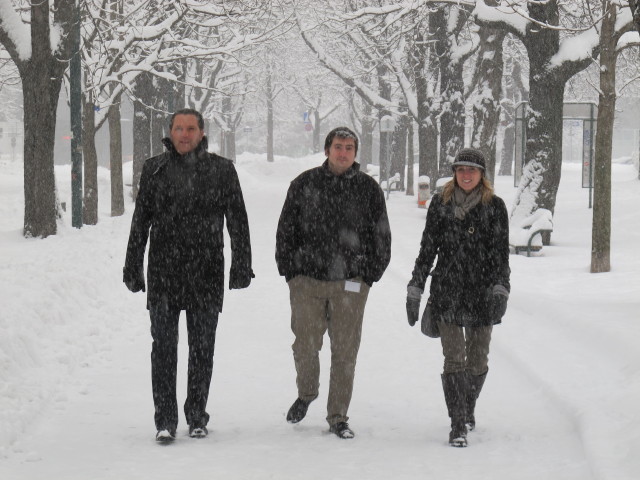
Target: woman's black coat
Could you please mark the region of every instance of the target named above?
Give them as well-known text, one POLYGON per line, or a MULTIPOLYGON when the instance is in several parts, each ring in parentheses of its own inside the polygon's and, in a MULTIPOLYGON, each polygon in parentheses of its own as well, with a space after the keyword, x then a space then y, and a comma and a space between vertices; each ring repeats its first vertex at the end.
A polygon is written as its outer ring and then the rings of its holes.
POLYGON ((147 306, 162 302, 181 309, 222 311, 224 284, 223 229, 225 218, 231 243, 232 259, 229 288, 245 288, 252 279, 250 236, 247 216, 242 193, 235 167, 231 161, 207 151, 206 137, 195 150, 185 155, 178 155, 168 138, 163 141, 168 151, 144 162, 126 255, 125 271, 142 273, 145 248, 150 231, 150 241, 147 274, 148 291, 147 306))
POLYGON ((468 212, 463 220, 455 219, 452 203, 443 204, 442 194, 435 194, 431 201, 422 237, 420 249, 409 285, 424 289, 427 278, 437 255, 437 265, 431 274, 430 297, 433 311, 439 320, 468 325, 461 319, 465 316, 474 319, 471 326, 488 325, 499 322, 491 318, 492 287, 500 284, 510 291, 510 280, 508 230, 508 215, 504 201, 495 195, 487 205, 480 203, 468 212))

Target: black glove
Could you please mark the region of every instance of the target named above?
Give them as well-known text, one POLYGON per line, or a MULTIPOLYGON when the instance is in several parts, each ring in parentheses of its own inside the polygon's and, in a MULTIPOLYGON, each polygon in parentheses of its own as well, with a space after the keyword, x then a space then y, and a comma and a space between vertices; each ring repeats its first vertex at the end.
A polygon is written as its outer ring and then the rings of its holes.
POLYGON ((408 322, 410 326, 414 326, 419 319, 419 315, 420 303, 423 290, 419 289, 418 287, 412 286, 407 286, 407 292, 406 307, 408 322))
POLYGON ((142 268, 128 269, 126 266, 123 270, 123 281, 128 289, 132 292, 135 293, 140 291, 145 292, 145 280, 143 270, 142 268))
POLYGON ((493 301, 492 318, 494 323, 500 323, 502 318, 506 312, 509 293, 505 287, 501 285, 495 285, 493 288, 493 301))
POLYGON ((229 289, 240 289, 247 288, 250 284, 252 278, 256 278, 253 272, 250 268, 248 270, 244 268, 234 267, 233 264, 230 270, 229 283, 229 289))

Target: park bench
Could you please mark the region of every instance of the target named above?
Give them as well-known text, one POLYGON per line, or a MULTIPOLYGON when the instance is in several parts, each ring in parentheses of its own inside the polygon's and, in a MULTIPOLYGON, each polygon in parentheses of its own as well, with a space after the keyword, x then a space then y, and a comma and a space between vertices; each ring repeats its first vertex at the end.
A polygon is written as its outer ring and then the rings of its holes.
POLYGON ((528 258, 532 252, 536 252, 541 250, 543 245, 543 234, 550 233, 553 231, 553 222, 551 210, 543 209, 538 209, 529 216, 518 222, 510 226, 509 241, 510 247, 513 248, 515 254, 519 254, 522 251, 526 251, 528 258))

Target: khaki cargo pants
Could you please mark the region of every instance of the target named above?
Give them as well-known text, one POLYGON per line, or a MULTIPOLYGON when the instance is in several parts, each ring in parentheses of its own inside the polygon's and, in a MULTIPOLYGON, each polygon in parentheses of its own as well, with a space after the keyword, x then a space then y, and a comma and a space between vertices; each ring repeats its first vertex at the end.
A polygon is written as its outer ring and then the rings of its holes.
POLYGON ((348 420, 347 413, 352 395, 356 361, 361 339, 362 324, 365 306, 370 287, 359 278, 352 281, 321 281, 305 276, 297 276, 289 281, 291 309, 291 327, 296 339, 292 346, 297 376, 296 380, 299 398, 309 402, 318 397, 320 376, 319 353, 322 347, 324 334, 328 331, 331 347, 331 359, 330 380, 327 407, 327 421, 331 425, 348 420))

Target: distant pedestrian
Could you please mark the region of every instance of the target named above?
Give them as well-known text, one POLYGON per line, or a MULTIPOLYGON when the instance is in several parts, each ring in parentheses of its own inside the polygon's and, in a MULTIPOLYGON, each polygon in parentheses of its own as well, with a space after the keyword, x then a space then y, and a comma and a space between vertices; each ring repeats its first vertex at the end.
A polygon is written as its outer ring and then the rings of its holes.
POLYGON ((510 287, 508 228, 508 216, 504 201, 494 194, 493 188, 485 176, 485 157, 479 150, 467 148, 458 153, 453 164, 454 178, 445 185, 442 194, 435 194, 430 203, 419 252, 408 288, 407 311, 409 324, 413 326, 418 320, 421 297, 428 275, 432 276, 429 301, 439 329, 444 357, 442 384, 446 403, 451 420, 450 445, 460 447, 467 446, 467 429, 475 429, 475 405, 487 375, 489 348, 493 325, 500 323, 506 310, 510 287), (436 269, 430 270, 437 255, 436 269))
POLYGON ((370 287, 380 279, 390 260, 391 236, 383 192, 375 180, 359 170, 359 164, 355 162, 359 141, 354 132, 344 126, 329 132, 325 142, 326 161, 320 166, 306 171, 291 182, 277 229, 276 260, 280 274, 284 276, 289 286, 291 309, 291 327, 296 339, 292 346, 297 376, 298 397, 288 411, 287 422, 298 423, 305 417, 309 405, 319 394, 319 352, 322 347, 324 334, 328 330, 331 346, 331 365, 326 419, 332 432, 342 439, 355 436, 348 424, 347 412, 351 401, 357 355, 360 344, 364 310, 370 287))
POLYGON ((252 278, 250 237, 247 215, 237 174, 232 161, 208 152, 202 115, 196 110, 184 109, 172 114, 170 128, 170 137, 163 140, 167 152, 147 160, 144 164, 129 239, 124 270, 124 282, 132 292, 145 291, 143 264, 147 240, 150 235, 147 275, 148 285, 147 306, 150 315, 153 343, 151 356, 153 397, 155 407, 156 441, 164 442, 174 441, 178 420, 176 389, 178 326, 180 311, 186 310, 189 352, 187 397, 183 408, 191 437, 203 437, 208 434, 207 425, 209 418, 206 408, 212 374, 215 340, 218 317, 223 305, 224 280, 223 230, 225 219, 230 238, 232 259, 230 270, 229 289, 248 288, 252 278))

